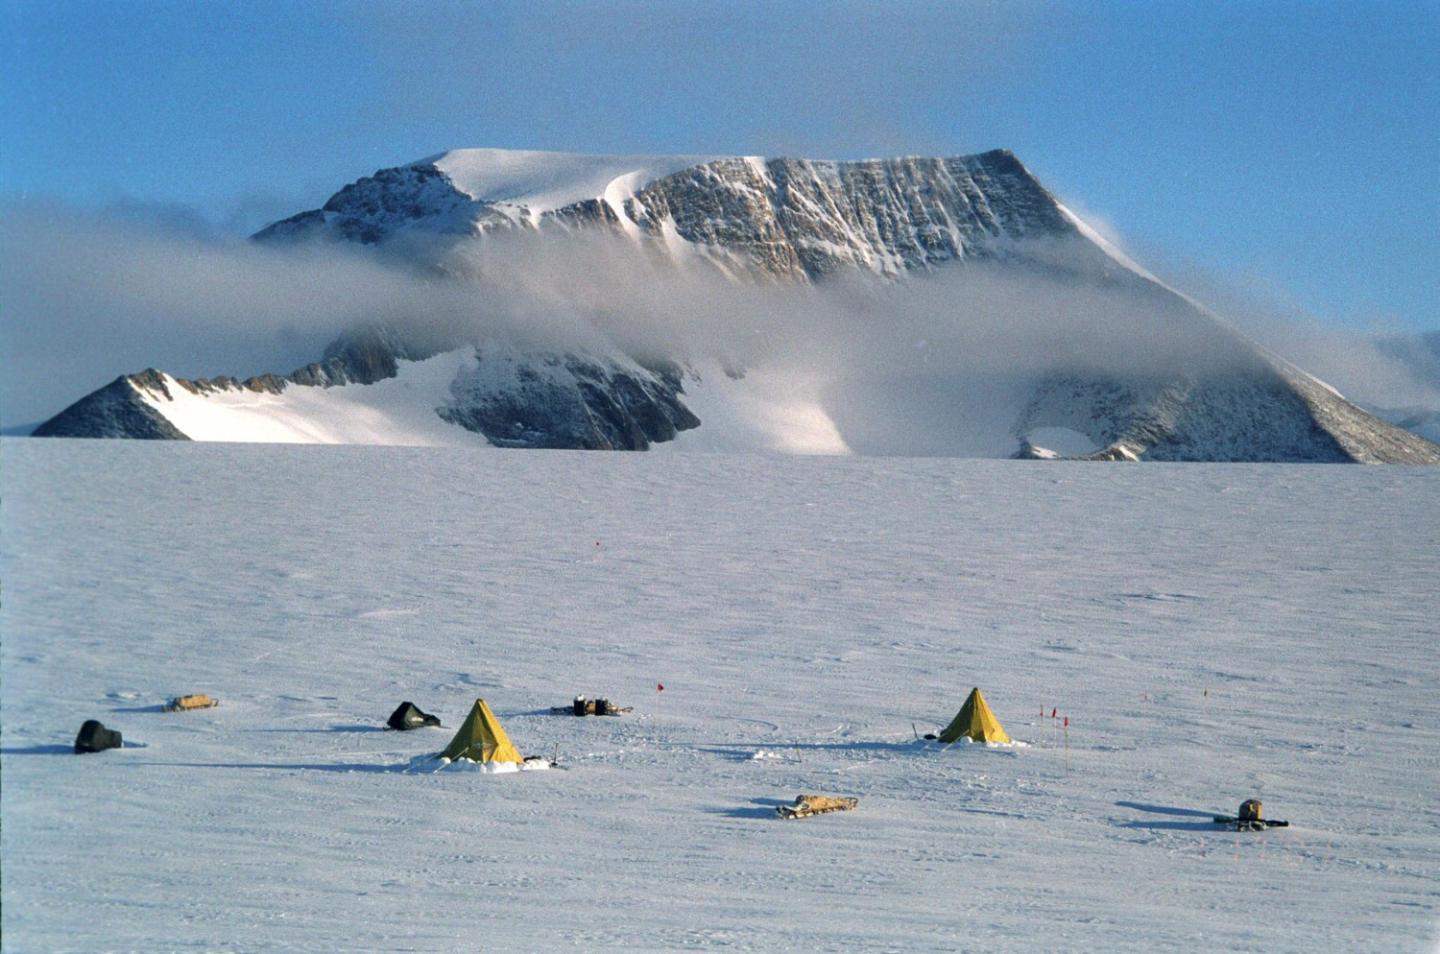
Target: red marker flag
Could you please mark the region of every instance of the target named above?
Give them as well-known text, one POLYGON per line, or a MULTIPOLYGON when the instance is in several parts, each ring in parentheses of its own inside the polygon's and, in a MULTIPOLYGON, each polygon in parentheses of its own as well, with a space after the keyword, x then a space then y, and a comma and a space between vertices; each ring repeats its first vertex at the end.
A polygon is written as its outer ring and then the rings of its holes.
POLYGON ((1063 727, 1068 728, 1068 721, 1069 723, 1068 716, 1064 718, 1063 723, 1063 727))
POLYGON ((664 688, 663 684, 657 682, 657 693, 663 692, 664 688))
POLYGON ((1052 719, 1056 718, 1057 710, 1058 709, 1052 708, 1052 711, 1050 716, 1052 719))

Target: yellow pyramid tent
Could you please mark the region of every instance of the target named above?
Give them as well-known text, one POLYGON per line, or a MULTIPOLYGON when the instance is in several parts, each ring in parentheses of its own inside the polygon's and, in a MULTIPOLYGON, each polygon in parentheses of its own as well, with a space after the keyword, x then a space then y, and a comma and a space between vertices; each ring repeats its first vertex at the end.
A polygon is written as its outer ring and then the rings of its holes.
POLYGON ((463 758, 482 763, 523 763, 523 758, 511 742, 495 716, 483 699, 476 699, 473 708, 441 756, 452 761, 463 758))
POLYGON ((966 736, 976 742, 1007 743, 1011 741, 992 712, 978 687, 973 689, 956 716, 938 737, 941 742, 953 743, 966 736))

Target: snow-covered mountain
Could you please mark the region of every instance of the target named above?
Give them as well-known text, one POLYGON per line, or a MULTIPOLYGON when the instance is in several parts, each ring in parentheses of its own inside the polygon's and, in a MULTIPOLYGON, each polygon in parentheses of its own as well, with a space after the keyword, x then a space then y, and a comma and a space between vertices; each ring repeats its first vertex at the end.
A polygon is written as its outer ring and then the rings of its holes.
MULTIPOLYGON (((1198 305, 1165 287, 1064 207, 1006 150, 953 158, 905 158, 849 162, 733 157, 594 156, 476 149, 449 152, 361 179, 337 192, 323 207, 276 222, 255 236, 261 243, 357 243, 391 249, 481 247, 509 236, 605 235, 631 243, 635 256, 683 268, 699 265, 746 286, 804 287, 851 275, 894 284, 976 263, 1000 273, 1122 294, 1200 342, 1204 366, 1127 367, 1123 355, 1106 371, 1050 355, 1044 374, 1025 382, 999 440, 991 439, 980 453, 1047 456, 1046 448, 1099 459, 1333 461, 1440 463, 1440 447, 1372 417, 1320 382, 1248 343, 1198 305)), ((838 451, 870 449, 863 434, 882 428, 840 412, 832 387, 808 391, 766 378, 765 368, 732 368, 717 354, 712 368, 694 354, 638 358, 619 344, 527 349, 470 337, 421 341, 393 327, 355 331, 333 344, 322 361, 283 377, 186 381, 154 371, 119 378, 39 427, 37 435, 259 440, 319 440, 412 443, 476 440, 507 446, 643 449, 683 434, 680 445, 838 451)), ((937 433, 902 452, 957 453, 966 442, 937 433)))

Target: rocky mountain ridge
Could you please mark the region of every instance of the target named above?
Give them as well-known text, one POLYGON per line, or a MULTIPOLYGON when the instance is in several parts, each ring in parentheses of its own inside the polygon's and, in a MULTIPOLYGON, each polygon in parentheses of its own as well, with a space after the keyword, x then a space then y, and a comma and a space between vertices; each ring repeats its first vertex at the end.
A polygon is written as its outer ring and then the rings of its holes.
MULTIPOLYGON (((492 353, 474 349, 476 368, 456 374, 446 393, 430 395, 437 417, 480 435, 495 446, 608 450, 645 450, 654 442, 672 440, 678 432, 700 424, 679 400, 683 387, 679 368, 666 364, 647 369, 633 362, 582 355, 492 353)), ((384 329, 368 328, 349 333, 327 347, 324 358, 285 375, 265 374, 241 380, 230 376, 192 379, 172 377, 153 368, 120 377, 43 423, 32 436, 190 440, 166 415, 182 392, 200 398, 282 395, 292 387, 322 389, 368 386, 397 377, 404 365, 434 358, 439 349, 417 349, 405 337, 384 329)), ((453 341, 448 347, 467 351, 467 346, 453 341)))
MULTIPOLYGON (((996 150, 972 156, 937 158, 912 157, 851 162, 733 157, 707 160, 628 190, 607 186, 605 196, 585 196, 538 211, 520 197, 498 200, 466 194, 444 171, 446 157, 382 171, 343 188, 320 209, 304 212, 266 227, 255 238, 267 242, 325 239, 377 244, 411 233, 473 237, 515 229, 606 226, 673 252, 708 257, 791 280, 814 280, 851 267, 891 277, 972 257, 1016 256, 1015 243, 1042 238, 1072 238, 1077 230, 1054 199, 1009 150, 996 150)), ((1089 258, 1094 266, 1107 264, 1101 255, 1089 258)))

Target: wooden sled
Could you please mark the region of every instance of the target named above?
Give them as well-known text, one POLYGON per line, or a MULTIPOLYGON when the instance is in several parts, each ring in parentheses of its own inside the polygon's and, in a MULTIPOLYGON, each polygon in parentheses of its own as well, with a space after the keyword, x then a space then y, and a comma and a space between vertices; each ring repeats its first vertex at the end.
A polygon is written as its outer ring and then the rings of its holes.
POLYGON ((819 795, 802 795, 797 796, 793 804, 776 806, 776 814, 783 819, 793 819, 826 813, 851 810, 857 807, 859 799, 851 797, 834 797, 819 795))
POLYGON ((191 694, 174 697, 163 706, 163 711, 169 712, 211 708, 219 705, 218 700, 205 694, 191 694))

